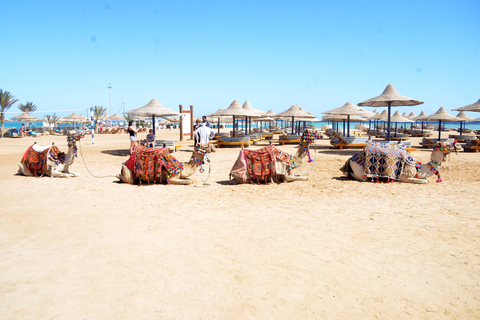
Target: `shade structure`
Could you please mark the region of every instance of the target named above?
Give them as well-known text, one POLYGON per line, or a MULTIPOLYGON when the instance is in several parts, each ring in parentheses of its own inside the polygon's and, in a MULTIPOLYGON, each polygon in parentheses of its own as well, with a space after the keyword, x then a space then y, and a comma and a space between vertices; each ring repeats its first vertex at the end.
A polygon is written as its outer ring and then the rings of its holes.
POLYGON ((129 114, 146 117, 152 117, 153 129, 155 135, 155 117, 181 116, 180 113, 165 107, 155 99, 153 99, 146 105, 123 113, 125 114, 129 114))
POLYGON ((480 98, 478 101, 474 103, 460 108, 452 109, 452 111, 467 111, 480 112, 480 98))
MULTIPOLYGON (((256 109, 253 108, 248 101, 245 101, 242 107, 243 109, 254 112, 255 113, 260 117, 265 115, 266 113, 266 112, 256 109)), ((248 122, 249 123, 248 128, 249 133, 251 133, 251 122, 252 118, 253 117, 249 116, 245 118, 248 122)))
POLYGON ((215 113, 216 116, 229 116, 233 117, 233 136, 237 135, 236 134, 236 117, 243 117, 247 116, 254 117, 259 117, 259 115, 251 111, 244 109, 243 109, 238 100, 235 99, 230 105, 229 107, 223 110, 220 110, 215 113))
POLYGON ((17 116, 10 118, 18 121, 33 122, 40 122, 41 120, 36 117, 33 116, 25 112, 18 116, 17 116))
POLYGON ((230 116, 221 116, 216 114, 222 111, 221 107, 220 109, 219 109, 215 112, 211 114, 206 115, 208 121, 212 122, 216 120, 217 122, 217 132, 220 133, 221 120, 222 121, 225 123, 228 122, 228 123, 232 121, 232 117, 230 116))
POLYGON ((463 119, 465 121, 460 122, 460 135, 462 135, 463 129, 465 122, 473 122, 471 121, 475 119, 474 118, 467 115, 464 111, 460 111, 457 115, 456 117, 463 119))
POLYGON ((367 112, 363 109, 356 106, 349 102, 348 102, 343 105, 343 106, 324 112, 323 113, 323 114, 334 115, 346 115, 347 117, 347 136, 349 136, 350 121, 351 119, 350 117, 355 115, 360 116, 367 115, 373 115, 373 112, 367 112))
POLYGON ((72 122, 87 122, 89 121, 86 117, 82 115, 77 115, 75 112, 70 115, 62 118, 64 119, 64 120, 72 122))
POLYGON ((293 125, 295 117, 300 118, 315 118, 315 116, 314 115, 304 111, 300 109, 300 107, 296 104, 295 104, 285 111, 276 115, 275 118, 290 118, 291 116, 292 122, 292 134, 294 134, 294 125, 293 125))
POLYGON ((108 116, 108 120, 126 120, 123 116, 119 115, 116 112, 115 114, 109 117, 108 116))
MULTIPOLYGON (((364 119, 358 116, 353 115, 335 114, 328 114, 322 117, 322 121, 328 121, 337 122, 342 121, 343 123, 343 135, 345 135, 345 121, 349 120, 350 121, 363 121, 364 119)), ((337 128, 338 130, 338 125, 337 128)))
POLYGON ((389 83, 382 94, 378 96, 359 103, 358 104, 359 106, 380 107, 387 107, 388 114, 387 127, 387 141, 391 140, 390 139, 390 127, 391 107, 400 106, 413 106, 423 104, 423 102, 415 99, 400 95, 394 87, 389 83))
POLYGON ((439 133, 438 137, 439 141, 441 138, 441 134, 442 130, 441 129, 441 125, 442 121, 445 122, 458 122, 465 121, 462 119, 454 116, 447 113, 444 107, 442 107, 435 113, 422 118, 422 120, 427 121, 439 121, 439 133))
POLYGON ((401 115, 399 111, 396 111, 392 117, 391 115, 390 121, 395 123, 395 137, 397 133, 397 125, 400 121, 402 123, 411 122, 409 123, 414 122, 414 121, 407 118, 403 115, 401 115))
POLYGON ((19 121, 24 121, 28 126, 28 122, 40 122, 41 120, 25 112, 20 115, 15 117, 10 118, 19 121))
POLYGON ((414 120, 414 119, 416 116, 417 115, 413 112, 412 112, 406 117, 412 120, 414 120))

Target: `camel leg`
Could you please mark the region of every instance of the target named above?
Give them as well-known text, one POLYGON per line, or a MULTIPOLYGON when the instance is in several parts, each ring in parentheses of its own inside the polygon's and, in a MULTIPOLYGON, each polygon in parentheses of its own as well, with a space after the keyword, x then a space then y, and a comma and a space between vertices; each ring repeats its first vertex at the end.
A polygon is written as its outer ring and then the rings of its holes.
POLYGON ((399 180, 399 182, 403 182, 419 184, 427 184, 430 182, 426 179, 418 178, 409 178, 402 176, 401 176, 399 180))
POLYGON ((352 171, 345 173, 348 176, 349 173, 354 179, 361 181, 363 180, 363 173, 364 169, 362 165, 360 165, 354 161, 350 160, 349 163, 352 171))
POLYGON ((307 180, 307 177, 298 175, 285 175, 285 180, 288 182, 299 181, 303 181, 307 180))
POLYGON ((80 174, 77 172, 72 171, 68 170, 69 171, 65 173, 69 174, 70 177, 78 177, 80 174))
POLYGON ((193 180, 186 178, 181 178, 183 179, 177 178, 170 178, 167 182, 167 184, 176 185, 188 185, 193 183, 193 180))
POLYGON ((24 163, 18 163, 19 167, 18 173, 22 174, 26 176, 30 176, 34 175, 22 164, 24 163))
POLYGON ((57 178, 68 178, 71 176, 67 173, 60 172, 56 170, 51 170, 50 174, 46 174, 50 176, 50 177, 57 178))
POLYGON ((117 178, 123 182, 131 184, 135 183, 134 182, 133 176, 131 171, 124 165, 122 165, 121 172, 121 173, 116 176, 117 178))

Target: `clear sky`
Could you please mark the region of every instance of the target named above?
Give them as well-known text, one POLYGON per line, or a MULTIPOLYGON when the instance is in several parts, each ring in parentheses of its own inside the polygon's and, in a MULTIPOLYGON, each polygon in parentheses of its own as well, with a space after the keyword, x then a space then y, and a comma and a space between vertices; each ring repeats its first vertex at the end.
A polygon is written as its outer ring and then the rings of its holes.
MULTIPOLYGON (((21 103, 32 102, 38 106, 37 116, 55 113, 64 117, 74 112, 85 114, 88 107, 96 105, 106 107, 110 116, 110 94, 112 114, 143 106, 154 97, 167 108, 178 110, 178 105, 194 105, 194 113, 198 116, 228 107, 235 98, 242 104, 247 100, 256 109, 283 112, 295 103, 321 118, 323 112, 351 102, 355 104, 381 94, 390 82, 401 95, 424 101, 424 105, 394 109, 402 112, 433 113, 443 106, 449 111, 476 102, 480 97, 480 0, 432 1, 320 1, 205 0, 147 1, 102 1, 17 0, 2 2, 0 89, 11 92, 21 103)), ((5 115, 9 118, 19 114, 16 104, 5 115)))

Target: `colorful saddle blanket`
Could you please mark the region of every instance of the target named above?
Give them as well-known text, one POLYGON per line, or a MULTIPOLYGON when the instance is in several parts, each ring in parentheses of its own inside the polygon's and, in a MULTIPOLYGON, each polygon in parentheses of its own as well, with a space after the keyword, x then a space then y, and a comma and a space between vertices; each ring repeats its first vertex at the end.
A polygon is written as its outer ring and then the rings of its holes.
POLYGON ((129 159, 125 164, 131 171, 132 169, 135 178, 145 178, 145 180, 150 181, 149 177, 153 177, 154 182, 162 177, 162 170, 167 170, 167 179, 168 179, 175 175, 179 174, 183 169, 183 165, 171 155, 168 148, 157 148, 137 147, 136 149, 129 159))
POLYGON ((370 174, 377 177, 383 177, 397 180, 402 173, 405 164, 410 164, 415 165, 416 161, 406 150, 404 145, 383 143, 372 141, 368 141, 363 152, 363 157, 360 157, 357 161, 363 160, 364 166, 364 171, 366 174, 370 174))
POLYGON ((62 152, 55 146, 52 146, 40 152, 35 150, 31 145, 26 151, 20 162, 36 177, 42 176, 46 173, 47 169, 48 159, 49 158, 57 164, 64 163, 66 154, 62 152))
POLYGON ((244 181, 248 177, 253 182, 258 182, 262 181, 267 182, 271 179, 275 179, 276 169, 276 161, 280 161, 288 163, 288 170, 290 173, 293 160, 292 161, 292 156, 285 152, 278 150, 273 144, 257 150, 248 150, 244 149, 240 151, 240 155, 231 173, 237 176, 243 177, 244 181))

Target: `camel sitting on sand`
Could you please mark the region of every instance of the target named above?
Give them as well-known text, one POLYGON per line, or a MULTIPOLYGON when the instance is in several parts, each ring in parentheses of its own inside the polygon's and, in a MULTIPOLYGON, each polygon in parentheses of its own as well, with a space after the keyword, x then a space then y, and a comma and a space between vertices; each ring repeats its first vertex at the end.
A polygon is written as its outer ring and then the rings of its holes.
POLYGON ((314 143, 318 133, 311 129, 306 129, 301 138, 296 153, 292 156, 287 153, 277 149, 273 144, 257 150, 250 150, 242 149, 234 165, 231 170, 230 175, 233 179, 239 183, 281 182, 306 181, 308 177, 292 174, 292 169, 300 167, 304 163, 304 159, 308 156, 309 162, 313 161, 310 158, 309 147, 311 143, 314 143))
POLYGON ((42 146, 35 144, 29 147, 22 158, 21 162, 18 164, 19 166, 18 172, 27 176, 41 176, 46 175, 52 177, 60 177, 64 178, 71 177, 78 177, 79 173, 71 171, 69 167, 73 164, 77 151, 76 142, 84 137, 83 133, 78 133, 73 130, 67 134, 68 150, 66 154, 60 151, 56 146, 52 145, 42 146))
POLYGON ((361 181, 366 181, 379 182, 379 178, 386 178, 388 183, 396 181, 420 184, 425 184, 429 182, 427 178, 437 174, 437 182, 441 182, 439 169, 447 154, 456 149, 456 142, 452 145, 448 142, 439 141, 433 148, 429 162, 423 165, 411 157, 404 148, 375 142, 369 141, 362 152, 356 154, 350 158, 340 170, 348 177, 361 181))
POLYGON ((207 153, 215 152, 214 146, 210 144, 198 144, 195 148, 189 161, 184 164, 173 157, 168 148, 155 148, 137 147, 128 160, 122 166, 121 173, 116 176, 120 181, 131 184, 139 183, 157 183, 183 185, 193 184, 193 180, 188 178, 198 169, 203 172, 202 164, 207 153))

